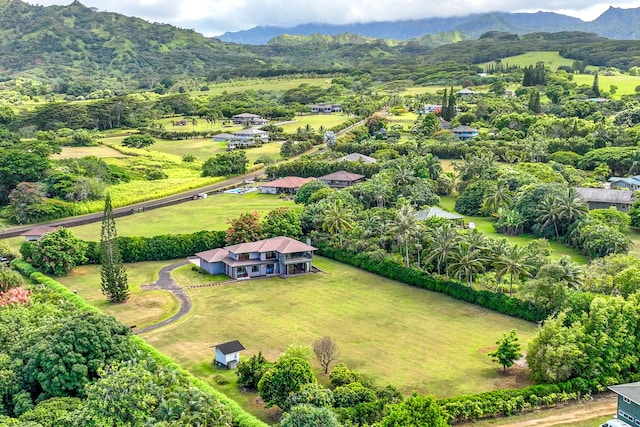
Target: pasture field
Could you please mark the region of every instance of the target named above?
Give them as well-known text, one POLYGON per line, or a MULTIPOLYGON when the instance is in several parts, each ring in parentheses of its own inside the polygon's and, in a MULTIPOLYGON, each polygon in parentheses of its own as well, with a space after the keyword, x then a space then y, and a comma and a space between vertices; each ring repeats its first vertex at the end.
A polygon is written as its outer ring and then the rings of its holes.
MULTIPOLYGON (((534 65, 541 61, 554 72, 559 66, 572 66, 574 60, 572 59, 562 57, 557 51, 532 51, 519 55, 502 58, 501 63, 506 67, 507 65, 525 67, 525 66, 534 65)), ((479 64, 478 65, 486 69, 488 65, 493 65, 493 61, 479 64)))
POLYGON ((348 115, 341 113, 334 113, 330 114, 314 114, 296 115, 294 119, 296 123, 290 123, 279 125, 278 126, 283 128, 285 133, 295 133, 297 128, 304 128, 308 123, 316 132, 320 126, 323 126, 327 129, 342 123, 350 119, 348 115))
POLYGON ((331 86, 332 77, 318 78, 292 78, 270 79, 256 79, 238 80, 221 83, 216 83, 208 84, 209 91, 194 91, 189 93, 194 96, 203 95, 218 95, 226 91, 230 93, 237 92, 243 92, 248 90, 279 91, 285 91, 291 89, 296 88, 302 84, 305 84, 327 88, 331 86))
MULTIPOLYGON (((599 75, 598 78, 599 87, 602 92, 608 92, 611 85, 616 85, 618 88, 613 98, 620 98, 621 95, 631 95, 636 93, 635 88, 640 85, 640 76, 621 75, 615 76, 611 76, 599 75)), ((586 85, 591 87, 594 79, 593 75, 584 74, 580 75, 574 75, 574 81, 579 85, 586 85)))
MULTIPOLYGON (((220 194, 212 195, 205 199, 200 199, 138 213, 116 219, 118 234, 122 236, 133 236, 150 237, 165 234, 176 234, 191 233, 202 230, 224 230, 228 228, 227 220, 238 216, 242 213, 256 211, 262 214, 279 207, 301 207, 290 201, 286 201, 275 195, 264 195, 256 192, 242 195, 232 194, 220 194)), ((73 233, 80 238, 88 240, 99 240, 101 224, 97 222, 72 228, 73 233)))
MULTIPOLYGON (((401 284, 331 260, 318 257, 313 261, 324 273, 284 279, 274 278, 239 282, 227 285, 188 289, 193 302, 193 310, 173 325, 145 334, 145 340, 197 374, 211 372, 213 368, 203 369, 213 358, 212 344, 239 339, 247 349, 242 356, 247 357, 260 351, 270 360, 274 360, 293 343, 308 345, 323 335, 329 335, 336 340, 341 350, 340 361, 372 377, 381 385, 391 384, 399 387, 406 396, 414 390, 443 397, 528 385, 529 379, 526 370, 515 369, 505 376, 488 355, 502 335, 512 329, 516 329, 523 345, 536 333, 536 324, 515 319, 435 293, 401 284)), ((197 273, 187 266, 174 271, 174 277, 181 287, 209 283, 218 278, 197 273)), ((236 374, 213 370, 233 381, 236 374)), ((314 367, 319 373, 320 367, 314 359, 314 367)))
POLYGON ((122 323, 129 326, 137 326, 138 328, 157 323, 168 318, 177 312, 179 308, 178 300, 169 292, 160 290, 142 291, 139 286, 157 281, 160 268, 169 263, 166 261, 125 264, 130 291, 130 297, 126 303, 118 304, 109 304, 101 291, 100 280, 100 265, 90 265, 78 267, 67 275, 55 279, 71 290, 76 290, 80 296, 106 314, 114 316, 122 323))
POLYGON ((61 153, 52 155, 51 158, 54 160, 58 160, 72 158, 80 158, 88 156, 94 156, 100 158, 123 157, 127 156, 108 146, 101 144, 101 145, 89 147, 61 147, 61 153))
MULTIPOLYGON (((400 96, 408 96, 417 95, 421 94, 428 93, 434 94, 445 89, 449 90, 449 86, 435 85, 433 86, 411 86, 407 87, 400 92, 400 96)), ((455 90, 459 90, 459 88, 454 88, 455 90)))

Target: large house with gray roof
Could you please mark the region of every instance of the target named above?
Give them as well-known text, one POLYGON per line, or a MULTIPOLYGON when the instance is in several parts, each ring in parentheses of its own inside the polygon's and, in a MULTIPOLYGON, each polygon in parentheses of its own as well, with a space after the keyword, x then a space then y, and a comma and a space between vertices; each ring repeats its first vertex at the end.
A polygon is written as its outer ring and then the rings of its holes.
POLYGON ((194 257, 190 257, 189 261, 198 266, 210 274, 225 274, 233 279, 242 279, 273 276, 287 276, 308 273, 312 271, 312 264, 313 254, 317 248, 288 237, 281 236, 254 242, 243 243, 196 253, 194 257))
POLYGON ((612 391, 618 395, 617 410, 617 416, 618 420, 622 420, 630 426, 640 426, 640 382, 635 382, 633 383, 623 384, 607 387, 612 391))
POLYGON ((607 209, 613 206, 619 211, 624 212, 628 212, 631 206, 636 200, 633 196, 633 192, 628 190, 622 190, 598 188, 589 188, 577 187, 575 189, 578 196, 588 204, 589 210, 596 209, 607 209))
POLYGON ((249 113, 241 113, 243 114, 238 114, 231 117, 231 121, 235 124, 244 125, 248 124, 252 126, 264 126, 269 124, 269 120, 261 117, 261 116, 249 113))

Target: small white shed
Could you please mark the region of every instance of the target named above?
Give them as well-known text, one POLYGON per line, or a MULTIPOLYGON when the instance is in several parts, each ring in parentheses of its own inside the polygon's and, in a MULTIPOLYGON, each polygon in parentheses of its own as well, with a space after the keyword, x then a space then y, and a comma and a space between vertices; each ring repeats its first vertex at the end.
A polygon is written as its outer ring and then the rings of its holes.
POLYGON ((228 369, 235 369, 240 360, 240 351, 246 349, 239 341, 235 340, 217 345, 215 345, 216 353, 214 363, 216 365, 228 369))

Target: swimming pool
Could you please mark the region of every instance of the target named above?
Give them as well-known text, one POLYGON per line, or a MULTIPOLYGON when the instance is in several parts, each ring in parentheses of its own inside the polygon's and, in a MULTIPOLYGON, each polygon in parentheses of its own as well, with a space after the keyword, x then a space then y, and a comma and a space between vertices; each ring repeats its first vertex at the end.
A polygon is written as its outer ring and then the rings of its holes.
POLYGON ((225 192, 223 193, 232 194, 243 194, 251 192, 257 191, 257 187, 242 187, 238 188, 235 188, 223 191, 225 192))

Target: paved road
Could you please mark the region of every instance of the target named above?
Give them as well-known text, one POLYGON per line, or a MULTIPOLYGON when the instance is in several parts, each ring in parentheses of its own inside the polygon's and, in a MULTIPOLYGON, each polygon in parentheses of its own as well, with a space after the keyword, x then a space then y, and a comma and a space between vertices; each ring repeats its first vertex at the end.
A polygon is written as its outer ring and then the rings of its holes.
POLYGON ((192 304, 189 296, 175 281, 171 276, 171 272, 175 269, 189 263, 188 261, 182 261, 168 265, 162 268, 159 273, 159 279, 155 282, 141 287, 142 290, 166 290, 172 293, 179 301, 180 307, 177 313, 173 316, 163 321, 143 328, 133 330, 137 334, 143 334, 173 323, 187 314, 191 310, 192 304))

